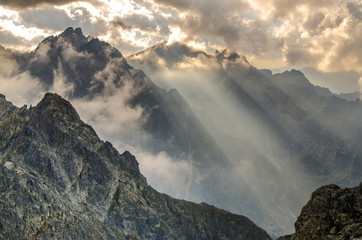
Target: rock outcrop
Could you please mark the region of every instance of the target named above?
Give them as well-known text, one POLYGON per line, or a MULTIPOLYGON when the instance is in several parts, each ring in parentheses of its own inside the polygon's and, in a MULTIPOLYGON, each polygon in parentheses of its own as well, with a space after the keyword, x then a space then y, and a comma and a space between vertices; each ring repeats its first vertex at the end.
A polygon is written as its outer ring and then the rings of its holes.
POLYGON ((309 202, 303 208, 295 224, 296 233, 287 236, 281 237, 277 240, 289 240, 312 239, 361 239, 362 237, 362 182, 358 187, 342 189, 336 185, 330 185, 319 188, 313 193, 309 202))
POLYGON ((112 147, 111 143, 101 141, 93 129, 82 121, 71 104, 57 95, 48 93, 37 106, 16 108, 0 94, 0 239, 7 239, 270 239, 266 232, 245 217, 229 213, 203 203, 199 204, 174 199, 151 188, 139 170, 137 161, 131 153, 127 152, 120 154, 112 147))

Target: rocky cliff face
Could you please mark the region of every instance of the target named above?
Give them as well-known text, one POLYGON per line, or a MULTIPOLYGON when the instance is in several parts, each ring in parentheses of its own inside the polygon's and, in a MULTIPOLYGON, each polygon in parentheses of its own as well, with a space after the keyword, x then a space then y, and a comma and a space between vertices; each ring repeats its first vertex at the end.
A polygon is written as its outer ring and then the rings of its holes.
POLYGON ((362 182, 358 187, 342 189, 336 185, 330 185, 319 188, 313 193, 309 202, 303 207, 302 211, 295 224, 295 229, 296 233, 283 237, 281 237, 277 240, 320 239, 362 239, 362 182))
POLYGON ((82 122, 71 104, 57 95, 48 93, 39 104, 34 107, 17 108, 7 101, 3 95, 0 96, 0 238, 5 239, 270 239, 266 233, 245 217, 232 214, 205 204, 198 204, 174 199, 164 194, 159 193, 149 186, 139 170, 137 161, 128 151, 120 155, 110 143, 101 141, 91 126, 82 122))

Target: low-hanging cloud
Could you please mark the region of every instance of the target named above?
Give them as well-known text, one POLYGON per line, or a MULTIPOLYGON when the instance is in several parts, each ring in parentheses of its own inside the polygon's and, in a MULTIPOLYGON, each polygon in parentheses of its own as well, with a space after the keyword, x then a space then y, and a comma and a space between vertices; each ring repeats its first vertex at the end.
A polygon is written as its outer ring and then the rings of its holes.
POLYGON ((132 108, 127 105, 127 101, 129 97, 129 91, 132 86, 125 86, 120 90, 114 90, 114 94, 100 94, 91 99, 84 98, 82 99, 73 99, 71 102, 79 113, 82 119, 93 126, 103 139, 107 139, 116 145, 120 151, 126 150, 127 146, 131 146, 134 144, 139 144, 143 139, 147 137, 145 133, 142 130, 143 119, 142 118, 142 108, 132 108))
POLYGON ((160 152, 156 154, 153 154, 141 149, 133 149, 132 152, 136 155, 138 160, 140 164, 140 169, 143 175, 147 176, 147 180, 150 185, 157 188, 158 191, 169 194, 174 197, 184 199, 186 199, 198 202, 201 201, 201 196, 191 195, 190 190, 192 184, 193 175, 197 174, 197 169, 193 167, 189 160, 185 160, 179 159, 177 161, 164 152, 160 152))
POLYGON ((4 94, 7 98, 17 106, 21 106, 25 104, 33 104, 40 100, 44 93, 44 87, 41 83, 39 79, 35 78, 27 71, 20 73, 18 64, 12 56, 12 52, 11 52, 0 47, 0 60, 1 64, 0 69, 0 93, 4 94))

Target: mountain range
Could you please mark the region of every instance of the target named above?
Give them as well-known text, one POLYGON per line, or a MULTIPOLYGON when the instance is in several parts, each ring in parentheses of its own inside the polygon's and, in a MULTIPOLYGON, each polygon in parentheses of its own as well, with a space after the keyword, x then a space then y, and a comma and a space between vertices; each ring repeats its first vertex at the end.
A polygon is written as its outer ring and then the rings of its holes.
MULTIPOLYGON (((246 214, 270 232, 279 235, 277 230, 283 228, 282 232, 290 231, 291 226, 282 228, 292 222, 309 193, 318 186, 331 183, 335 183, 345 186, 355 186, 361 179, 362 162, 359 144, 361 136, 361 106, 359 99, 351 101, 344 99, 328 90, 311 84, 302 72, 293 70, 275 74, 266 69, 257 69, 250 64, 244 56, 228 50, 218 51, 211 55, 177 42, 170 45, 163 42, 144 51, 127 58, 129 64, 141 69, 159 85, 167 88, 176 87, 189 102, 203 124, 218 142, 233 168, 241 166, 247 170, 240 169, 240 175, 248 177, 238 178, 249 182, 253 189, 249 194, 257 194, 257 201, 263 200, 256 209, 266 209, 262 215, 254 216, 255 212, 246 214), (273 220, 277 222, 283 219, 276 227, 267 224, 273 220), (274 209, 273 213, 269 213, 270 219, 266 216, 269 210, 274 209), (275 202, 280 208, 276 211, 275 202)), ((244 207, 237 206, 237 202, 221 205, 225 208, 235 205, 234 211, 247 212, 248 205, 231 190, 229 194, 243 203, 244 207)), ((239 182, 239 187, 245 185, 239 182)))
MULTIPOLYGON (((164 42, 126 58, 115 48, 99 39, 83 35, 81 29, 68 28, 58 36, 51 36, 43 40, 34 51, 27 53, 17 53, 1 48, 0 55, 6 67, 0 68, 2 77, 8 79, 5 84, 22 84, 29 87, 20 99, 36 103, 46 91, 56 92, 71 102, 85 121, 91 124, 102 137, 114 143, 118 150, 129 148, 144 158, 139 158, 141 171, 145 174, 150 184, 159 190, 179 198, 211 204, 221 208, 247 216, 270 233, 273 237, 291 233, 300 210, 312 191, 321 185, 333 183, 349 187, 357 185, 361 180, 362 161, 359 143, 362 137, 361 106, 359 100, 349 101, 310 83, 300 71, 293 70, 274 75, 270 70, 254 68, 242 54, 226 50, 209 54, 177 42, 169 45, 164 42)), ((135 164, 131 164, 128 170, 136 172, 135 164)), ((141 174, 137 180, 145 183, 141 174)))

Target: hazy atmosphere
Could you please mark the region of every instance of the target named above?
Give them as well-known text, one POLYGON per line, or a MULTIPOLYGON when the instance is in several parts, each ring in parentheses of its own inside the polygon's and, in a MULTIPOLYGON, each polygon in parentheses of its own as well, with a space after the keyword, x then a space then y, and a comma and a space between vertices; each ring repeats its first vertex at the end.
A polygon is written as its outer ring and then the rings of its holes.
MULTIPOLYGON (((341 73, 349 88, 341 87, 340 91, 356 91, 358 86, 357 82, 362 73, 361 47, 360 40, 362 36, 362 13, 360 0, 302 1, 275 0, 271 1, 257 0, 198 1, 190 0, 175 1, 161 0, 120 0, 100 1, 96 0, 82 1, 62 0, 56 1, 38 0, 34 1, 16 0, 6 0, 0 2, 0 37, 2 46, 23 50, 34 49, 38 42, 47 36, 59 33, 69 26, 81 27, 83 32, 106 41, 117 48, 126 56, 144 49, 164 40, 170 42, 178 40, 209 51, 226 48, 238 51, 245 55, 252 64, 260 68, 274 69, 311 67, 325 73, 341 73), (351 71, 359 76, 349 74, 351 71)), ((333 82, 329 85, 335 91, 339 90, 333 82)))
POLYGON ((46 92, 54 92, 70 101, 84 122, 92 126, 102 140, 109 141, 119 152, 130 151, 140 164, 140 169, 151 186, 174 197, 199 202, 206 202, 235 213, 245 215, 275 238, 293 232, 295 220, 314 189, 324 184, 336 183, 345 186, 354 186, 361 180, 362 152, 359 144, 362 139, 362 108, 359 100, 362 83, 362 0, 305 1, 271 0, 200 0, 95 0, 83 1, 61 0, 6 0, 0 2, 0 92, 16 106, 35 105, 41 100, 46 92))

